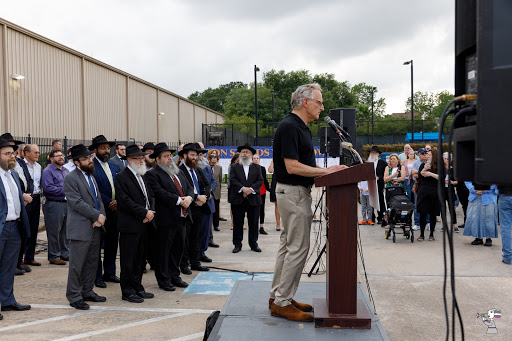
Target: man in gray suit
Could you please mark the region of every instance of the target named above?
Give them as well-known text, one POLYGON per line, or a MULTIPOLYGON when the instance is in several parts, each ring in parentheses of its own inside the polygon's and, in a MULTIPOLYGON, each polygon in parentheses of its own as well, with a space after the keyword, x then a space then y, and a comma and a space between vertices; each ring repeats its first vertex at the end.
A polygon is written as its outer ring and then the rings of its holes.
POLYGON ((64 178, 64 192, 66 196, 68 209, 67 218, 67 235, 69 239, 70 258, 66 296, 72 307, 81 310, 89 310, 89 305, 83 301, 105 302, 106 298, 98 295, 93 291, 93 287, 99 258, 101 228, 105 224, 106 214, 96 181, 93 176, 94 172, 94 165, 91 156, 94 152, 87 149, 82 143, 71 148, 72 159, 77 168, 64 178))
POLYGON ((120 143, 115 145, 116 153, 116 155, 110 159, 110 162, 117 164, 121 170, 125 168, 126 166, 126 160, 120 159, 126 155, 126 145, 120 143))

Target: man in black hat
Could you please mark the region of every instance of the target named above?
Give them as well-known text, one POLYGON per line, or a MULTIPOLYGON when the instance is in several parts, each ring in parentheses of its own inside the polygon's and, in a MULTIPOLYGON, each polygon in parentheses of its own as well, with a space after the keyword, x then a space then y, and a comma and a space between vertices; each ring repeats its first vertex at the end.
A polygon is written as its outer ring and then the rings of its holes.
POLYGON ((369 156, 367 160, 369 162, 373 162, 377 178, 377 182, 380 208, 378 210, 377 222, 382 225, 383 216, 386 210, 385 202, 384 197, 384 172, 387 165, 387 162, 381 159, 380 156, 382 152, 379 150, 378 146, 373 146, 370 151, 369 156))
MULTIPOLYGON (((21 240, 20 237, 20 230, 24 230, 27 235, 30 233, 29 223, 24 204, 23 194, 21 190, 20 181, 17 172, 12 171, 16 166, 16 145, 12 145, 6 140, 0 137, 0 261, 0 295, 1 311, 19 311, 31 309, 30 305, 23 305, 16 302, 13 292, 13 288, 16 265, 16 260, 19 252, 21 240)), ((4 318, 0 313, 0 319, 4 318)))
POLYGON ((70 252, 68 278, 66 296, 72 307, 81 310, 87 310, 90 306, 84 301, 99 302, 105 302, 106 298, 98 295, 93 291, 95 276, 99 259, 101 230, 106 221, 106 214, 97 183, 94 177, 95 167, 92 158, 93 151, 89 151, 82 143, 71 148, 71 155, 76 168, 64 178, 64 191, 67 201, 67 236, 69 240, 69 248, 70 252))
POLYGON ((150 157, 156 160, 157 165, 146 173, 145 177, 155 196, 155 206, 158 213, 155 218, 157 229, 157 263, 155 274, 159 287, 167 291, 175 291, 175 286, 182 287, 188 287, 187 283, 180 278, 180 264, 184 249, 187 223, 192 223, 192 216, 191 205, 194 193, 184 173, 174 163, 172 157, 172 150, 164 143, 158 143, 155 147, 154 152, 150 157))
POLYGON ((249 227, 249 245, 251 249, 256 252, 262 252, 257 243, 258 239, 258 221, 261 202, 260 188, 263 182, 260 166, 252 163, 252 156, 256 154, 256 150, 246 143, 246 144, 237 148, 237 150, 240 154, 240 161, 231 167, 229 179, 230 183, 230 201, 233 214, 233 240, 234 248, 231 252, 236 253, 240 252, 242 248, 243 232, 243 225, 246 213, 249 227))
POLYGON ((146 155, 145 156, 145 160, 146 166, 148 170, 152 169, 156 164, 156 163, 155 159, 150 156, 154 153, 155 144, 151 142, 147 142, 142 148, 142 151, 148 154, 146 155))
POLYGON ((128 161, 128 166, 116 175, 115 188, 117 204, 117 224, 120 234, 119 244, 120 248, 120 263, 121 267, 120 280, 122 295, 122 299, 134 303, 141 303, 146 299, 153 298, 154 294, 146 292, 141 282, 145 263, 146 229, 156 229, 153 219, 155 214, 155 204, 153 194, 143 177, 147 170, 144 158, 147 154, 134 145, 129 145, 124 158, 128 161))
POLYGON ((116 174, 121 170, 116 163, 109 162, 111 147, 115 145, 115 142, 107 140, 102 134, 92 139, 92 143, 88 149, 95 152, 95 157, 93 160, 95 168, 94 176, 97 182, 102 199, 105 206, 106 214, 105 233, 101 235, 104 247, 104 252, 103 265, 101 261, 101 254, 99 259, 95 282, 96 287, 106 288, 105 282, 119 283, 120 279, 116 275, 116 260, 118 245, 119 234, 116 223, 117 210, 117 206, 114 183, 116 174))
POLYGON ((182 170, 194 192, 193 201, 191 205, 192 218, 192 222, 187 222, 187 239, 185 251, 180 266, 182 274, 191 274, 189 267, 189 261, 192 270, 203 271, 209 271, 209 268, 202 266, 200 262, 200 244, 202 228, 202 223, 203 213, 210 210, 206 204, 211 189, 210 185, 203 172, 198 169, 197 164, 197 154, 203 150, 197 143, 190 143, 185 145, 178 155, 183 157, 183 163, 178 167, 182 170))

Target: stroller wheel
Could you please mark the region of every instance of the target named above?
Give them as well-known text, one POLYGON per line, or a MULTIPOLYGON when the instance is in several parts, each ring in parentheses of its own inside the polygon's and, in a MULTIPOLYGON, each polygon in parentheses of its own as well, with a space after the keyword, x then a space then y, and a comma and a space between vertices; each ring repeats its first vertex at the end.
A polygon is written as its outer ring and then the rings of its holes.
POLYGON ((404 234, 407 240, 408 239, 410 238, 409 231, 405 231, 404 234))
POLYGON ((387 229, 385 232, 385 238, 388 239, 389 237, 389 232, 387 229))

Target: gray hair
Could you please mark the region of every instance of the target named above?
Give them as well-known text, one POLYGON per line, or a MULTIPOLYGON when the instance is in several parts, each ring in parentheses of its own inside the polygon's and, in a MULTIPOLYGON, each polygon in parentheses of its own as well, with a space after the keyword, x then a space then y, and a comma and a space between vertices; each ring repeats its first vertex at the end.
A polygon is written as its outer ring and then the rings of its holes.
POLYGON ((291 98, 291 105, 292 109, 300 109, 302 106, 303 99, 313 99, 313 91, 317 89, 320 93, 322 90, 321 86, 317 83, 312 83, 310 84, 303 85, 299 87, 298 87, 294 93, 292 93, 291 98))

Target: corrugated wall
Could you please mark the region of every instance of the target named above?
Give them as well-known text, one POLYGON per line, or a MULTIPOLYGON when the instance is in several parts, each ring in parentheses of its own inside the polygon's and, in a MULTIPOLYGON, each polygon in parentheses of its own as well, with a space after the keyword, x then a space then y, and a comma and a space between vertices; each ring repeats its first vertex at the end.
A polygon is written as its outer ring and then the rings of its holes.
POLYGON ((194 131, 195 135, 195 141, 202 141, 203 137, 202 136, 202 124, 207 122, 206 121, 206 110, 203 108, 196 106, 194 107, 195 119, 195 127, 194 131))
POLYGON ((4 74, 4 69, 7 65, 4 65, 4 54, 6 50, 4 47, 4 34, 5 34, 4 30, 5 26, 0 24, 0 131, 3 132, 5 131, 5 120, 6 116, 5 115, 7 100, 5 89, 7 77, 4 74))
POLYGON ((135 138, 136 140, 157 142, 157 98, 157 90, 149 86, 135 80, 130 79, 128 83, 128 102, 129 138, 135 138))
POLYGON ((191 142, 195 141, 194 130, 194 106, 192 103, 181 100, 179 100, 179 105, 180 119, 179 123, 180 131, 180 138, 182 141, 191 142))
POLYGON ((158 118, 159 140, 167 142, 179 142, 179 100, 175 97, 163 92, 159 92, 158 98, 159 102, 158 108, 159 112, 165 113, 158 118))

